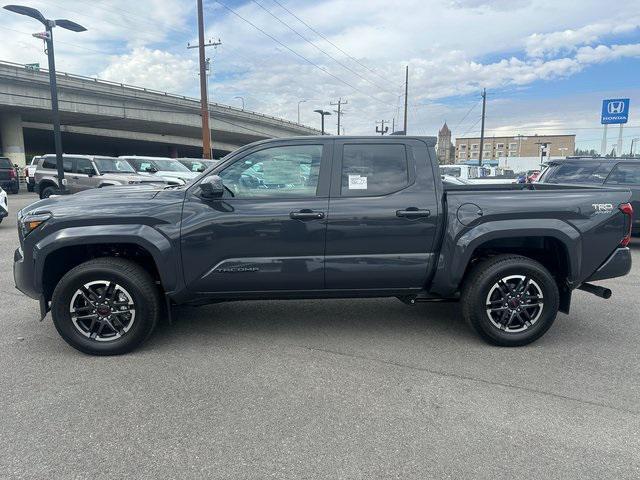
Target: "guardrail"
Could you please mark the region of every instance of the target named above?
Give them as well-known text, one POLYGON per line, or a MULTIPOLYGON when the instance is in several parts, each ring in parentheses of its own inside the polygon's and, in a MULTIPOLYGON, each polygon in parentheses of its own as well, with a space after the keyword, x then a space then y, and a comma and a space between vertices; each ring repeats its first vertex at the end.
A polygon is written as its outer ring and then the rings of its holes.
MULTIPOLYGON (((56 72, 57 77, 62 78, 74 79, 89 83, 116 86, 123 88, 149 93, 182 100, 191 101, 199 103, 200 99, 138 86, 91 77, 65 72, 56 72)), ((281 118, 253 111, 241 109, 227 105, 221 104, 214 102, 209 102, 209 107, 213 106, 235 112, 240 113, 245 113, 267 119, 274 120, 286 124, 309 129, 319 133, 321 131, 311 127, 281 118)), ((36 74, 48 75, 48 69, 44 68, 35 69, 29 68, 23 64, 0 60, 0 65, 4 65, 36 74)))

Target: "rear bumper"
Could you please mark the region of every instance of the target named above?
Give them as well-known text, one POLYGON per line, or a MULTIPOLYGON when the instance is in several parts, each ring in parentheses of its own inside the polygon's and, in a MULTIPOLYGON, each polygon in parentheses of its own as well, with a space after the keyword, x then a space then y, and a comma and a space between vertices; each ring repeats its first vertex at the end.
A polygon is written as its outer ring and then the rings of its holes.
POLYGON ((631 269, 632 261, 630 249, 625 247, 626 248, 617 248, 611 256, 597 269, 595 273, 588 278, 585 282, 591 282, 606 279, 619 277, 628 274, 631 269))

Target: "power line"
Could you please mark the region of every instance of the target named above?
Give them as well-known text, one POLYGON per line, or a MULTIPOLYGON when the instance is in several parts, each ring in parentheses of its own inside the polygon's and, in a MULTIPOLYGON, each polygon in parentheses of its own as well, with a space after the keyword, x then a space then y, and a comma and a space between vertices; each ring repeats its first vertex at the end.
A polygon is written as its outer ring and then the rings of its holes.
POLYGON ((270 34, 223 3, 219 0, 214 0, 220 5, 234 15, 250 25, 254 28, 280 45, 285 48, 293 54, 338 81, 346 85, 354 90, 383 104, 392 105, 387 102, 375 97, 370 94, 365 92, 330 72, 325 68, 321 66, 297 52, 270 34))
POLYGON ((383 87, 368 79, 359 73, 343 63, 328 53, 324 50, 281 19, 266 8, 256 0, 251 0, 258 6, 298 36, 318 50, 320 52, 353 74, 365 81, 375 86, 381 90, 391 95, 395 95, 383 87))
MULTIPOLYGON (((93 52, 103 54, 113 54, 113 52, 109 52, 102 50, 97 50, 93 49, 80 45, 63 41, 56 39, 56 45, 62 44, 93 52)), ((0 26, 0 29, 2 29, 26 35, 32 37, 32 33, 27 32, 3 26, 0 26)))
POLYGON ((392 83, 386 78, 382 76, 374 70, 370 68, 348 53, 341 48, 330 40, 323 34, 314 28, 306 22, 299 17, 293 12, 282 4, 279 0, 272 0, 277 4, 300 22, 335 48, 343 54, 355 62, 359 65, 378 77, 387 82, 392 83))
POLYGON ((465 114, 462 118, 452 130, 452 131, 457 129, 464 121, 474 108, 479 104, 479 100, 475 102, 471 107, 465 114))

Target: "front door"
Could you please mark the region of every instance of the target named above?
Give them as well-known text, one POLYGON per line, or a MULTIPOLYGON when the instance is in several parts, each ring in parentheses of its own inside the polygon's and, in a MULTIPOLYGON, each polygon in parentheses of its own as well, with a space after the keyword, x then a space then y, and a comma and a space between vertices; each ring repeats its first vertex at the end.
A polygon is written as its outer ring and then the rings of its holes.
POLYGON ((343 140, 335 141, 326 253, 326 288, 334 290, 399 290, 424 288, 433 259, 434 244, 440 207, 436 195, 434 174, 427 144, 419 140, 389 137, 381 139, 353 142, 343 140))
POLYGON ((93 170, 93 164, 90 159, 84 158, 77 158, 74 165, 74 171, 72 175, 74 182, 74 188, 75 192, 95 188, 95 182, 92 177, 90 177, 86 171, 93 170))
POLYGON ((238 154, 215 169, 210 173, 220 175, 228 191, 220 198, 212 200, 204 199, 198 184, 191 187, 187 193, 183 214, 181 242, 185 284, 194 292, 211 294, 229 292, 305 291, 322 289, 324 285, 324 254, 329 188, 330 140, 312 139, 253 147, 238 154))

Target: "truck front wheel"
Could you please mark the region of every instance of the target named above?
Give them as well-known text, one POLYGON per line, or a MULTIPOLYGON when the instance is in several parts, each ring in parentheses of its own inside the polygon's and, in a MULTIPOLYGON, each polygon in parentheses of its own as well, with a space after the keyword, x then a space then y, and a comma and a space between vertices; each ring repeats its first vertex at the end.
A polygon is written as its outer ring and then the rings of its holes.
POLYGON ((52 316, 54 324, 59 333, 68 344, 84 353, 96 355, 116 355, 131 351, 151 335, 157 323, 160 311, 160 294, 152 278, 142 267, 131 261, 119 258, 99 258, 84 263, 74 268, 64 275, 56 287, 52 297, 52 316))
POLYGON ((472 268, 465 280, 461 298, 463 315, 470 324, 485 340, 496 345, 509 347, 526 345, 540 338, 552 325, 557 315, 559 304, 559 294, 556 282, 547 269, 540 263, 526 257, 515 255, 499 255, 480 262, 472 268))

